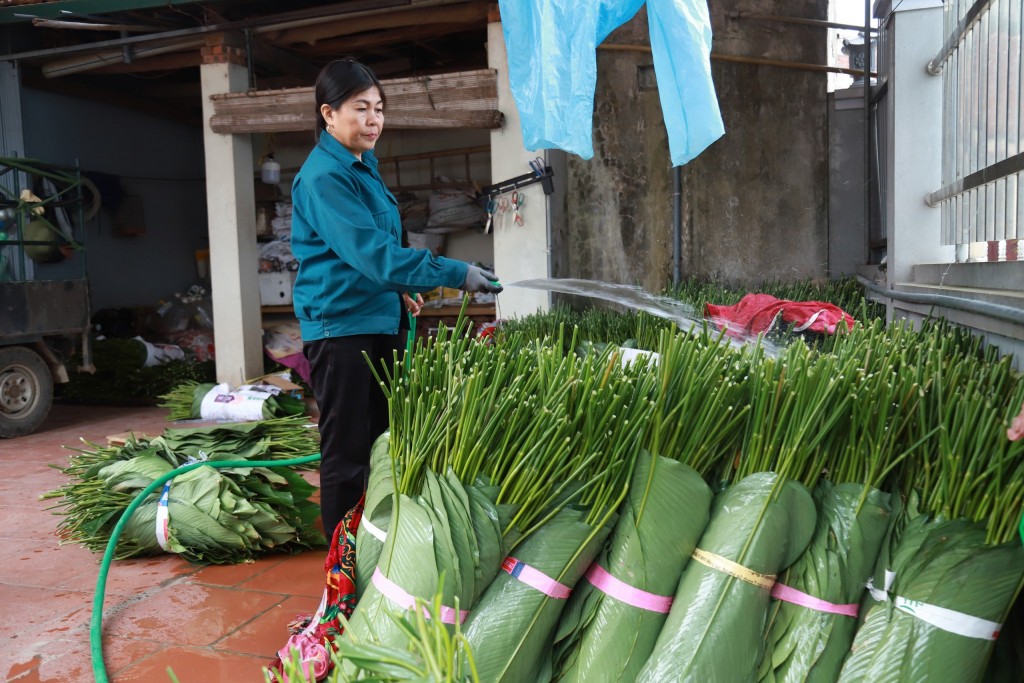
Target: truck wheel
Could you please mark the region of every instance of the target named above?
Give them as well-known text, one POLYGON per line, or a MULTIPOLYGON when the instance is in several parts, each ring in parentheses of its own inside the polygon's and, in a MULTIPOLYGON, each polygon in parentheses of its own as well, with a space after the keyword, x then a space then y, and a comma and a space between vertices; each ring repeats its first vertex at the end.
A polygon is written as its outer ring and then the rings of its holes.
POLYGON ((42 424, 50 409, 53 397, 53 380, 50 370, 42 358, 29 348, 17 346, 0 347, 0 438, 10 438, 30 434, 42 424))

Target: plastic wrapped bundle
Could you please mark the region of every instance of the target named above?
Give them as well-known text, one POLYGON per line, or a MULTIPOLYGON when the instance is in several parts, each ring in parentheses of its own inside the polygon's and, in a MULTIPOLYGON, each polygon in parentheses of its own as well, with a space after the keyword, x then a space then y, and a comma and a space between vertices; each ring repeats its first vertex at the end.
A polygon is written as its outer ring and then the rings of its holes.
POLYGON ((815 489, 814 495, 818 508, 818 524, 809 547, 773 587, 773 596, 780 599, 771 609, 766 638, 766 654, 762 661, 759 680, 763 682, 808 682, 831 683, 837 679, 855 634, 860 600, 872 571, 891 519, 888 495, 860 484, 846 483, 835 486, 823 480, 815 489))
POLYGON ((350 630, 360 639, 374 638, 384 645, 404 647, 409 637, 389 615, 397 610, 411 609, 417 599, 425 600, 440 588, 446 624, 462 623, 476 598, 498 570, 503 554, 496 508, 483 496, 470 494, 452 473, 443 478, 426 469, 422 494, 414 497, 398 494, 394 501, 388 532, 377 563, 350 622, 350 630))
POLYGON ((982 680, 997 634, 1024 577, 1024 548, 1017 540, 995 546, 986 544, 984 528, 964 520, 932 521, 922 515, 913 519, 903 531, 888 570, 886 586, 871 593, 878 601, 872 606, 858 632, 839 679, 843 683, 865 682, 878 683, 969 683, 982 680))
POLYGON ((708 486, 695 470, 680 462, 642 452, 639 457, 627 499, 606 549, 575 588, 556 635, 554 679, 561 681, 632 681, 649 656, 665 621, 680 577, 707 523, 712 495, 708 486))
POLYGON ((358 542, 356 546, 356 588, 358 597, 362 597, 377 566, 380 554, 385 542, 392 512, 394 489, 393 474, 389 452, 390 432, 385 432, 373 444, 370 457, 370 467, 363 513, 358 530, 358 542))
POLYGON ((782 481, 773 473, 760 473, 747 476, 718 496, 713 506, 709 524, 683 574, 669 615, 651 655, 636 680, 650 683, 664 683, 670 681, 727 681, 737 683, 755 680, 762 653, 762 639, 775 575, 790 565, 805 550, 815 528, 816 518, 814 502, 804 486, 792 480, 782 481))
POLYGON ((524 540, 502 564, 502 568, 481 597, 464 626, 465 636, 475 655, 479 679, 491 683, 531 683, 551 677, 551 647, 554 634, 572 588, 588 569, 611 530, 611 526, 593 526, 586 522, 586 511, 570 506, 561 508, 554 516, 524 540))
POLYGON ((301 415, 305 414, 305 405, 302 400, 284 393, 274 385, 242 385, 233 391, 227 383, 221 384, 186 382, 179 385, 167 394, 160 397, 163 401, 159 406, 169 408, 168 420, 186 420, 190 419, 242 421, 267 419, 301 415))

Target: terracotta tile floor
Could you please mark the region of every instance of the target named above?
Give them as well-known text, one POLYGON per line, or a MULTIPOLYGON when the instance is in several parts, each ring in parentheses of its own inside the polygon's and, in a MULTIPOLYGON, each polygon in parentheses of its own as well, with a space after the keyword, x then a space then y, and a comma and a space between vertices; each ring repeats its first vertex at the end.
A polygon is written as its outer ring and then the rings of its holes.
MULTIPOLYGON (((297 614, 315 612, 323 586, 323 551, 315 551, 293 556, 269 556, 247 565, 196 567, 172 555, 115 562, 107 577, 103 616, 105 665, 112 682, 169 682, 168 666, 182 683, 263 682, 262 669, 288 637, 287 625, 297 614)), ((65 466, 69 453, 63 446, 79 446, 83 440, 105 445, 107 436, 130 431, 156 436, 169 426, 164 408, 113 408, 55 405, 44 427, 30 436, 0 441, 0 634, 0 672, 4 680, 22 683, 53 681, 81 682, 93 680, 89 641, 89 625, 100 556, 76 545, 59 545, 54 531, 60 518, 45 509, 54 503, 38 497, 62 484, 65 476, 49 465, 65 466)))

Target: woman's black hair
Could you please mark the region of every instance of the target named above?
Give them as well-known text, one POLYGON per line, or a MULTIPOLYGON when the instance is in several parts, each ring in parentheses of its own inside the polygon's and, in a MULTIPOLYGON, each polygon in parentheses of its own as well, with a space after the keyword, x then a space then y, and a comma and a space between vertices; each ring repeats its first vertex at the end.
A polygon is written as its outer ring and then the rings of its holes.
POLYGON ((315 90, 316 105, 314 139, 318 140, 321 132, 327 127, 321 111, 322 104, 328 104, 333 111, 352 96, 371 87, 376 87, 382 100, 382 105, 386 103, 386 98, 379 80, 369 68, 351 57, 347 57, 329 63, 321 69, 316 79, 315 90))

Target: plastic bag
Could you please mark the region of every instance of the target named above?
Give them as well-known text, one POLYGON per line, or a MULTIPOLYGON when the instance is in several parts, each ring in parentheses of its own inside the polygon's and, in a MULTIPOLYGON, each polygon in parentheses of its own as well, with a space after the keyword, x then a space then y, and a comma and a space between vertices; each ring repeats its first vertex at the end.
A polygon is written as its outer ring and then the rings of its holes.
MULTIPOLYGON (((537 0, 523 1, 499 0, 509 65, 510 86, 520 115, 524 145, 528 150, 556 147, 588 159, 593 156, 592 131, 593 104, 596 81, 596 48, 614 29, 631 19, 645 2, 641 0, 603 0, 581 3, 570 0, 537 0)), ((725 132, 710 72, 711 30, 706 0, 648 0, 648 14, 654 63, 673 165, 686 164, 725 132)))

